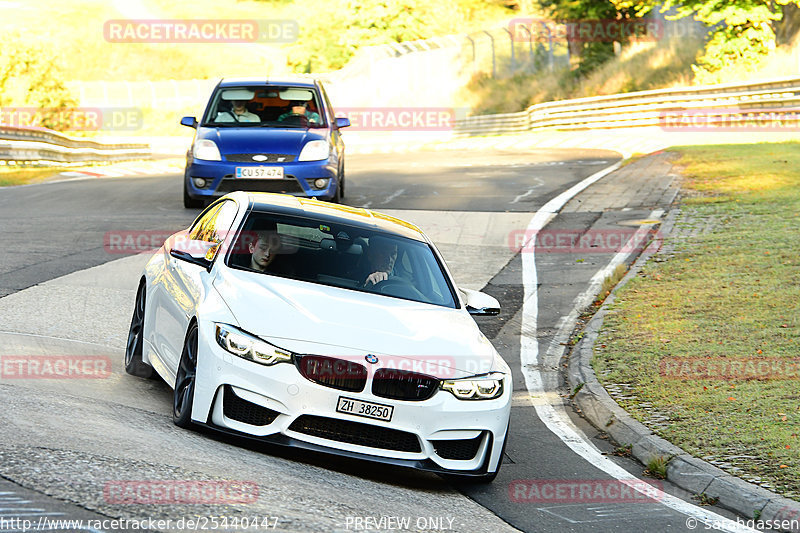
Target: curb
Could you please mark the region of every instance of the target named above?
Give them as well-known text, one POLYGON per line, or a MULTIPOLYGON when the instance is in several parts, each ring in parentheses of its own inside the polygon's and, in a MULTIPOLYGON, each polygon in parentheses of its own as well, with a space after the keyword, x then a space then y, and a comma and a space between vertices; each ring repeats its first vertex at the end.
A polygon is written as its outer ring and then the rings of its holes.
MULTIPOLYGON (((571 351, 568 364, 567 374, 570 390, 580 387, 572 399, 586 419, 601 430, 607 432, 618 444, 631 444, 631 454, 645 466, 653 458, 662 457, 668 461, 666 471, 668 480, 683 489, 695 494, 702 494, 711 499, 716 499, 721 507, 735 512, 748 520, 767 521, 800 521, 800 503, 747 482, 687 453, 659 436, 631 416, 615 402, 597 379, 591 365, 593 347, 609 307, 615 301, 616 291, 636 275, 647 261, 660 247, 652 246, 639 256, 626 275, 607 298, 601 308, 583 329, 584 335, 571 351)), ((667 235, 672 231, 679 209, 671 209, 662 227, 662 234, 667 235)), ((800 532, 800 528, 796 527, 785 531, 800 532)))

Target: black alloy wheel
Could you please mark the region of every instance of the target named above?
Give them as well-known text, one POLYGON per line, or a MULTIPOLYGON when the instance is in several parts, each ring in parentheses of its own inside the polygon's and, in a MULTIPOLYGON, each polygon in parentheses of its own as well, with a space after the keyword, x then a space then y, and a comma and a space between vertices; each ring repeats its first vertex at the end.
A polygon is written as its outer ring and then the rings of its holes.
POLYGON ((143 279, 138 288, 126 347, 124 363, 126 372, 132 375, 144 378, 149 378, 153 376, 154 372, 152 367, 148 364, 143 362, 142 358, 146 292, 146 284, 143 279))
POLYGON ((187 428, 193 426, 191 419, 196 376, 198 344, 198 325, 194 322, 188 330, 177 373, 173 401, 173 421, 178 427, 187 428))

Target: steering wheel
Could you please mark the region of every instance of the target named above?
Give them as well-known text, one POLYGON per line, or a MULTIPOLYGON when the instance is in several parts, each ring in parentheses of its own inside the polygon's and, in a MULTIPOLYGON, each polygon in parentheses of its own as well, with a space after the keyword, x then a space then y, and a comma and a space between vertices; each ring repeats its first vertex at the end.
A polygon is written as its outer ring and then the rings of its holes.
POLYGON ((293 125, 306 126, 309 122, 307 116, 300 114, 292 114, 282 119, 281 123, 289 125, 293 125))
POLYGON ((388 295, 420 300, 426 300, 423 294, 407 280, 400 278, 390 278, 382 281, 374 285, 373 289, 377 292, 388 295))

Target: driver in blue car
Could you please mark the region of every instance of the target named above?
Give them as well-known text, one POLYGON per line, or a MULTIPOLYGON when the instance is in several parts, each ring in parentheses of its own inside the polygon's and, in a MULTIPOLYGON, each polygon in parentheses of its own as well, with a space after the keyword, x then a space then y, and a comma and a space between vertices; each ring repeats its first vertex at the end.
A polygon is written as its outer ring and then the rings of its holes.
POLYGON ((388 239, 378 236, 374 236, 369 239, 369 246, 361 264, 358 270, 357 279, 361 282, 361 286, 368 288, 388 279, 394 267, 398 254, 397 244, 388 239))
POLYGON ((291 104, 290 112, 284 113, 278 117, 278 122, 283 122, 291 117, 302 116, 306 118, 308 122, 320 123, 320 115, 307 109, 308 102, 304 101, 293 101, 291 104))

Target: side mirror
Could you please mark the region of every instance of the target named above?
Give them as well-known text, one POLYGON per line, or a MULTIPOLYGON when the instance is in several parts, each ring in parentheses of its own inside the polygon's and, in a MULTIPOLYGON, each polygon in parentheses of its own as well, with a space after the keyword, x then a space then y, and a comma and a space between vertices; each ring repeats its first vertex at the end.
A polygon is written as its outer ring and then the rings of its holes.
POLYGON ((348 118, 336 118, 336 124, 337 128, 340 128, 349 127, 351 124, 348 118))
POLYGON ((468 289, 458 288, 463 295, 467 310, 471 316, 497 316, 500 312, 500 303, 493 297, 481 292, 468 289))
POLYGON ((196 129, 198 124, 196 118, 192 116, 186 116, 188 117, 183 117, 180 122, 181 125, 196 129))
POLYGON ((206 269, 210 268, 213 259, 219 246, 218 243, 196 240, 175 239, 170 250, 170 255, 176 258, 202 267, 206 269))

